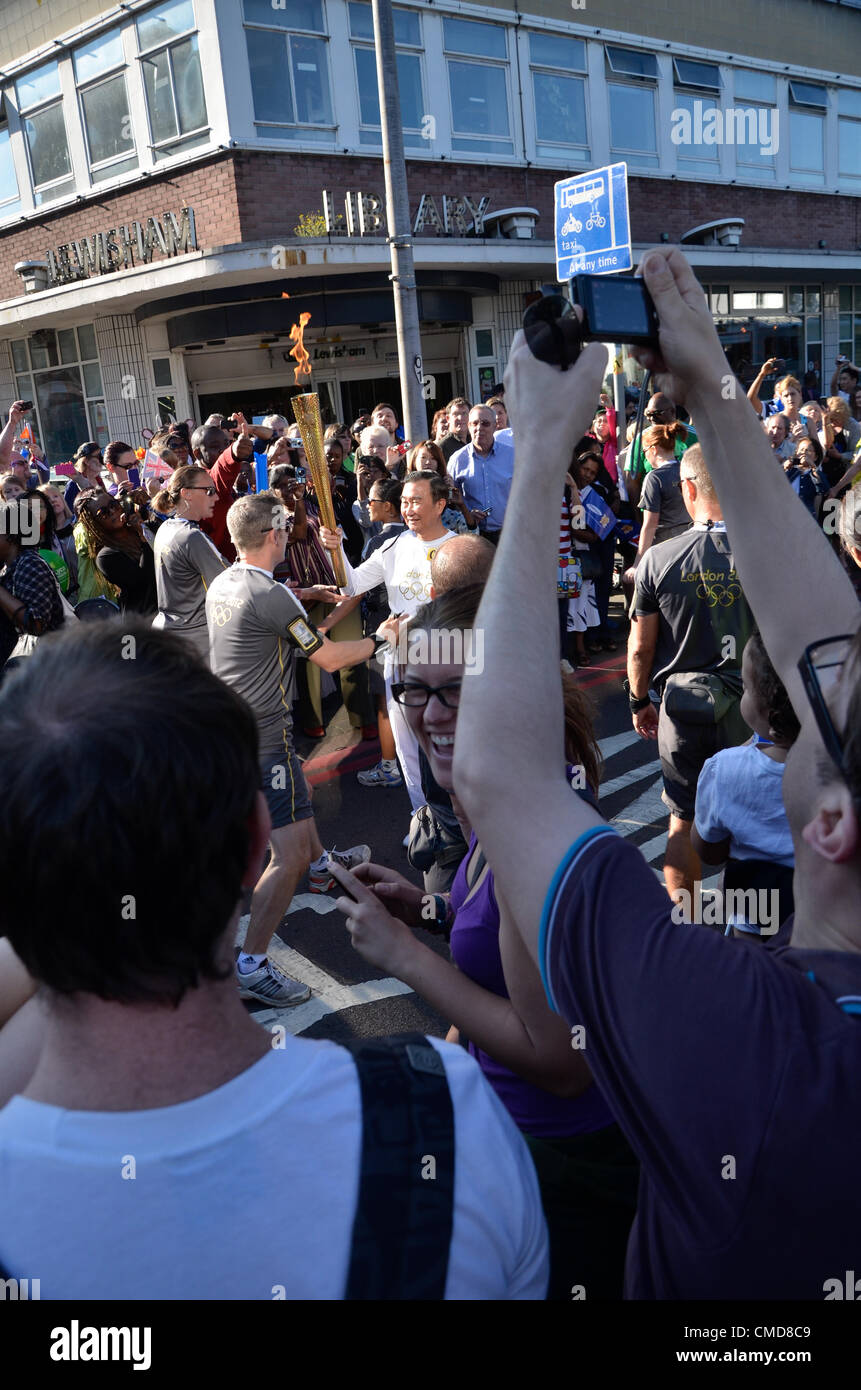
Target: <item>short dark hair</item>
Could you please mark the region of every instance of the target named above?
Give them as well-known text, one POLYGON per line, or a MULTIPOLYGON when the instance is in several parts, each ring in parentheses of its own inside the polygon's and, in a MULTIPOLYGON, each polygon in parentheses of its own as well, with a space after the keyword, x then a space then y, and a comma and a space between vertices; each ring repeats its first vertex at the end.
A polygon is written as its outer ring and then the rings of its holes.
POLYGON ((225 978, 217 949, 240 898, 250 845, 249 820, 260 783, 256 724, 250 708, 233 690, 213 676, 187 641, 137 620, 118 618, 49 637, 5 682, 0 693, 0 718, 5 734, 0 750, 0 841, 17 846, 15 871, 5 874, 0 903, 0 927, 33 977, 61 995, 85 992, 119 1003, 179 1003, 185 991, 208 979, 225 978), (94 808, 107 831, 106 853, 81 856, 80 847, 91 837, 94 808), (137 729, 159 729, 149 741, 120 721, 103 719, 103 708, 134 710, 137 729))
POLYGON ((379 486, 381 495, 379 500, 384 503, 390 503, 398 512, 400 508, 403 485, 401 481, 395 478, 390 477, 373 484, 371 486, 379 486))
POLYGON ((403 486, 417 482, 428 481, 430 485, 432 502, 436 503, 443 498, 448 499, 450 492, 449 479, 440 475, 438 472, 429 470, 418 470, 412 473, 407 474, 403 480, 403 486))
POLYGON ((768 655, 758 629, 754 629, 748 640, 746 651, 750 652, 752 681, 755 696, 761 708, 767 712, 770 727, 781 743, 789 745, 795 741, 800 731, 800 724, 787 692, 768 655))
POLYGON ((844 362, 839 369, 838 376, 844 373, 854 379, 856 383, 859 381, 859 371, 855 366, 844 362))

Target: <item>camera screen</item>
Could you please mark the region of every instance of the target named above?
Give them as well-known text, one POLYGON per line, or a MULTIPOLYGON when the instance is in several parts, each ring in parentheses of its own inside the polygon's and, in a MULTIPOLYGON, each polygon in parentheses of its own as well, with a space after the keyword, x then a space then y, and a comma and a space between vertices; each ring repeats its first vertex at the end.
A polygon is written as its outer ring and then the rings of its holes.
POLYGON ((592 328, 606 332, 606 341, 626 342, 628 334, 649 335, 651 327, 641 281, 604 276, 594 278, 592 282, 594 312, 592 328))

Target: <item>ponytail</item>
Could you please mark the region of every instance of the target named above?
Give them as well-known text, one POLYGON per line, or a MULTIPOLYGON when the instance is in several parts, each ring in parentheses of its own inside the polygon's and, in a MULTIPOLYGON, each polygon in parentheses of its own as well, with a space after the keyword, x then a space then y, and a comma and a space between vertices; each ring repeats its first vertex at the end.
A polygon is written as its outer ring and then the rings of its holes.
POLYGON ((152 500, 152 507, 161 514, 174 513, 179 503, 181 489, 193 485, 196 478, 201 475, 209 476, 208 472, 201 464, 187 464, 176 469, 168 480, 166 487, 159 491, 152 500))

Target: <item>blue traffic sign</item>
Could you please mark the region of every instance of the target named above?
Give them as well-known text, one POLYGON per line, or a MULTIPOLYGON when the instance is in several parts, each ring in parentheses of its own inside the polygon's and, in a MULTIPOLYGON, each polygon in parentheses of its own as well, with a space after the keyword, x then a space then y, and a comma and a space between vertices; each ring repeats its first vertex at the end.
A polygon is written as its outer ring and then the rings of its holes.
POLYGON ((633 265, 627 191, 627 165, 621 162, 560 181, 554 187, 557 277, 560 282, 580 273, 600 274, 630 270, 633 265))

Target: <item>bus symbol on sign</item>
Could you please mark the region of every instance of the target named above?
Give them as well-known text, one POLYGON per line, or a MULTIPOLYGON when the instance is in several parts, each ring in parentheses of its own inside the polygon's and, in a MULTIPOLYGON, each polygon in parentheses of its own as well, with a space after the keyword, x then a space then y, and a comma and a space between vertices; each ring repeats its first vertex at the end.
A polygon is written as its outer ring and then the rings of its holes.
POLYGON ((577 273, 609 273, 630 269, 632 265, 627 197, 627 165, 620 163, 561 181, 555 185, 555 210, 557 277, 562 282, 577 273))

